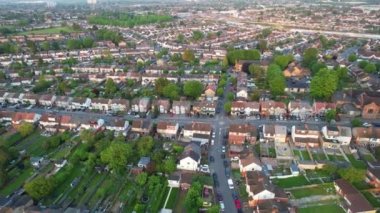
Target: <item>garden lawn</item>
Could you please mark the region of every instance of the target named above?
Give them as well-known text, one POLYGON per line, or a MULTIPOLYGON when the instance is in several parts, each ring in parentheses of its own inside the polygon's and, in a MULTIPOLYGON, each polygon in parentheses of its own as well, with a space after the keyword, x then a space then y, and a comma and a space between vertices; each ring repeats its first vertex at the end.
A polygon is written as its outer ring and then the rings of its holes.
POLYGON ((277 157, 276 156, 276 153, 275 148, 268 148, 269 152, 269 156, 273 158, 277 157))
POLYGON ((310 156, 307 150, 303 150, 301 151, 303 158, 303 160, 308 161, 306 160, 311 160, 310 156))
POLYGON ((300 161, 301 159, 302 161, 302 155, 300 151, 298 150, 293 150, 294 155, 298 157, 300 161))
POLYGON ((5 139, 3 144, 1 145, 4 145, 6 147, 10 147, 12 146, 17 142, 23 139, 23 138, 19 132, 17 132, 9 136, 4 138, 5 139))
POLYGON ((301 198, 318 195, 328 195, 335 194, 335 190, 333 184, 331 183, 325 183, 327 184, 323 184, 313 187, 298 189, 290 190, 290 191, 294 198, 298 199, 301 198))
POLYGON ((305 177, 301 175, 302 176, 293 177, 282 179, 273 179, 273 183, 282 188, 289 188, 298 186, 309 185, 311 184, 305 177))
POLYGON ((375 161, 374 157, 372 155, 368 154, 369 155, 365 155, 361 156, 363 157, 365 161, 371 162, 375 161))
POLYGON ((4 187, 0 190, 0 195, 3 196, 7 196, 9 195, 17 189, 23 186, 25 182, 28 178, 32 176, 33 172, 33 168, 27 168, 23 170, 22 171, 20 174, 13 178, 12 182, 11 182, 4 187))
POLYGON ((378 208, 380 207, 380 203, 379 199, 378 199, 371 194, 371 193, 367 191, 363 191, 362 193, 371 204, 373 207, 378 208))
POLYGON ((26 31, 19 34, 21 35, 38 34, 57 34, 62 32, 60 31, 68 32, 66 33, 78 32, 69 27, 54 27, 50 28, 40 29, 28 31, 26 31))
POLYGON ((324 153, 312 153, 314 161, 315 160, 326 160, 326 157, 324 153))
POLYGON ((344 211, 341 207, 336 204, 327 204, 329 205, 313 206, 305 208, 301 208, 299 209, 299 213, 322 213, 320 212, 329 213, 344 213, 344 211))
POLYGON ((364 161, 355 159, 353 155, 347 155, 347 156, 353 167, 357 168, 358 169, 366 169, 367 167, 364 161))
POLYGON ((174 208, 178 198, 179 192, 179 188, 172 188, 172 190, 169 198, 167 203, 165 207, 167 209, 172 209, 174 208))

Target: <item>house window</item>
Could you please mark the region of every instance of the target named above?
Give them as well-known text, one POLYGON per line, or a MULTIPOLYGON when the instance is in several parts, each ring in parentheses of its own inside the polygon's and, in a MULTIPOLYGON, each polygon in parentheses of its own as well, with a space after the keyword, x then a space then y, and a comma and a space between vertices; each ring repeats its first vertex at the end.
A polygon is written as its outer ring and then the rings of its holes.
POLYGON ((374 110, 373 109, 370 109, 366 112, 369 114, 375 113, 374 112, 374 110))

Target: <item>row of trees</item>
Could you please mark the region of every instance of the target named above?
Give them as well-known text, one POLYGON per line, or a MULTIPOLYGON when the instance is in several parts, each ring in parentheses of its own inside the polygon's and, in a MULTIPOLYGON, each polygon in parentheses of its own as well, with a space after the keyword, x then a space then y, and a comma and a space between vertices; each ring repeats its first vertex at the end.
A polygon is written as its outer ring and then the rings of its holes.
MULTIPOLYGON (((155 90, 156 92, 159 96, 168 98, 171 100, 178 100, 181 94, 181 88, 175 83, 169 81, 168 79, 164 78, 160 78, 155 81, 155 90)), ((184 83, 183 88, 183 94, 193 99, 198 99, 196 98, 200 97, 203 92, 204 88, 202 83, 198 81, 188 81, 184 83)))
POLYGON ((69 39, 66 43, 67 49, 70 50, 79 49, 88 48, 92 48, 94 44, 94 40, 90 37, 86 37, 82 39, 69 39))
POLYGON ((92 16, 88 18, 88 22, 91 24, 108 25, 116 26, 129 27, 133 27, 135 26, 148 24, 157 23, 167 22, 173 20, 173 17, 169 15, 165 14, 158 14, 150 13, 142 15, 138 15, 129 13, 103 13, 105 14, 94 16, 92 16))
POLYGON ((228 51, 227 56, 228 64, 231 65, 235 64, 238 60, 260 60, 261 56, 260 52, 257 50, 256 49, 246 50, 236 49, 238 50, 234 50, 228 51))
POLYGON ((370 73, 379 72, 380 70, 380 63, 375 64, 365 60, 363 60, 358 63, 359 68, 363 69, 365 72, 370 73))

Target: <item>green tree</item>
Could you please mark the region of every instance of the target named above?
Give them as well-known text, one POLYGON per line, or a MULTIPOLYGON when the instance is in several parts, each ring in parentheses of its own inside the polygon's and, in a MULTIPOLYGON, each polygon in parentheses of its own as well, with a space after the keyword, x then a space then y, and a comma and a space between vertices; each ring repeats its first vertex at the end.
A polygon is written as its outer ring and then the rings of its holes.
POLYGON ((317 62, 313 64, 312 63, 311 70, 312 75, 315 75, 318 71, 322 69, 327 68, 326 64, 325 64, 322 62, 317 62))
POLYGON ((220 88, 217 88, 216 92, 217 96, 222 96, 224 93, 224 89, 222 87, 218 87, 220 88))
POLYGON ((180 95, 180 88, 174 83, 169 83, 169 85, 165 86, 163 90, 163 96, 169 98, 171 100, 178 100, 180 95))
POLYGON ((364 180, 365 175, 366 171, 361 169, 357 169, 353 167, 348 167, 350 168, 344 168, 338 169, 338 174, 344 179, 351 183, 359 182, 364 180))
POLYGON ((196 99, 201 96, 201 95, 203 92, 203 84, 201 82, 193 80, 189 81, 186 81, 184 85, 183 91, 185 95, 194 99, 196 99))
POLYGON ((154 146, 154 142, 152 137, 150 136, 144 136, 139 139, 136 144, 137 148, 137 151, 140 157, 149 155, 149 154, 152 150, 154 146))
POLYGON ((186 49, 183 54, 182 57, 183 61, 189 62, 193 62, 195 60, 195 56, 193 51, 189 49, 186 49))
POLYGON ((111 168, 117 170, 115 171, 119 171, 124 168, 125 168, 129 160, 133 154, 133 151, 131 145, 129 144, 118 142, 114 142, 116 143, 111 143, 111 145, 100 153, 101 161, 104 163, 108 164, 111 168))
POLYGON ((315 48, 310 48, 306 49, 303 55, 303 60, 302 62, 305 67, 311 68, 313 64, 317 62, 318 60, 318 50, 315 48))
POLYGON ((192 36, 193 40, 198 41, 202 40, 204 37, 204 36, 203 32, 199 31, 200 30, 195 30, 194 32, 193 30, 192 36))
POLYGON ((225 113, 229 114, 231 111, 232 104, 229 100, 229 102, 226 102, 224 105, 224 109, 225 113))
POLYGON ((360 127, 364 124, 363 123, 359 118, 355 118, 351 120, 351 123, 352 127, 360 127))
POLYGON ((185 36, 182 34, 178 34, 177 39, 176 38, 177 43, 183 44, 184 42, 185 44, 185 36))
POLYGON ((261 33, 262 37, 266 38, 272 33, 272 29, 270 28, 267 28, 263 29, 261 33))
POLYGON ((317 99, 321 99, 326 100, 330 99, 336 90, 338 85, 338 79, 336 73, 328 69, 322 69, 312 78, 310 86, 310 95, 315 98, 317 99))
POLYGON ((358 64, 359 68, 363 69, 367 66, 369 62, 364 60, 361 61, 360 60, 358 64))
POLYGON ((372 73, 376 72, 376 65, 372 63, 369 63, 365 66, 364 71, 368 73, 372 73))
POLYGON ((34 125, 30 123, 24 122, 22 123, 21 123, 19 127, 17 129, 23 138, 24 137, 25 137, 31 134, 32 132, 33 134, 34 129, 34 125))
POLYGON ((25 190, 33 199, 38 200, 39 200, 46 197, 51 194, 55 186, 54 182, 52 178, 47 178, 40 176, 25 184, 24 187, 25 190))
POLYGON ((358 59, 357 58, 356 54, 350 54, 348 57, 348 61, 350 62, 354 62, 358 59))
POLYGON ((174 172, 175 170, 176 172, 176 162, 174 158, 172 157, 168 157, 170 158, 165 159, 163 163, 163 169, 166 174, 170 174, 174 172))
POLYGON ((331 120, 335 120, 336 116, 336 110, 335 110, 331 109, 333 110, 328 110, 325 114, 326 119, 329 123, 331 120))
POLYGON ((42 50, 47 51, 49 51, 51 49, 51 45, 49 41, 45 41, 41 43, 41 46, 42 50))
POLYGON ((274 58, 274 62, 283 70, 287 67, 289 63, 293 61, 294 59, 292 55, 279 55, 274 58))
POLYGON ((276 76, 269 80, 269 85, 270 91, 273 96, 276 96, 284 94, 285 87, 286 85, 286 81, 284 76, 282 75, 276 75, 276 76))
POLYGON ((155 91, 158 93, 156 94, 163 95, 164 91, 164 88, 170 84, 170 81, 168 79, 164 78, 158 78, 155 82, 155 91))
POLYGON ((232 50, 228 51, 227 56, 229 64, 234 64, 239 60, 259 60, 261 59, 261 55, 259 51, 255 49, 247 50, 242 50, 238 49, 240 50, 232 50))
POLYGON ((219 213, 220 211, 220 206, 216 204, 216 205, 211 206, 207 211, 207 213, 219 213))
POLYGON ((265 72, 264 68, 261 67, 261 66, 253 64, 252 63, 249 67, 249 71, 253 78, 260 79, 264 78, 265 76, 265 72))
POLYGON ((184 206, 186 210, 186 212, 191 213, 197 213, 199 209, 202 205, 202 200, 201 195, 202 187, 200 183, 198 182, 193 182, 191 186, 186 195, 184 206))
POLYGON ((94 44, 94 40, 90 37, 85 37, 82 42, 84 48, 92 48, 94 44))
POLYGON ((111 96, 115 94, 113 93, 116 93, 118 89, 117 85, 116 84, 113 80, 113 79, 110 78, 106 80, 105 87, 105 93, 107 96, 111 96))
POLYGON ((143 172, 137 175, 135 181, 136 179, 136 183, 140 186, 143 186, 146 182, 148 178, 148 174, 145 172, 143 172))
POLYGON ((263 51, 267 50, 268 46, 268 42, 266 40, 263 39, 259 40, 259 41, 257 45, 257 50, 258 48, 261 52, 265 52, 263 51))

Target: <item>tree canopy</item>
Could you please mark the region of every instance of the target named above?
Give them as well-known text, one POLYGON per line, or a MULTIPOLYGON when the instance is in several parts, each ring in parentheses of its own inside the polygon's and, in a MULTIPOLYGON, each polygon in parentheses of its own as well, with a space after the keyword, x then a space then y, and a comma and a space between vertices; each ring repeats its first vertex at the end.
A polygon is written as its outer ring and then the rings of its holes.
POLYGON ((24 137, 25 137, 31 134, 32 132, 33 134, 34 129, 34 125, 30 123, 24 122, 20 124, 17 129, 23 138, 24 137))
POLYGON ((25 190, 33 199, 38 200, 39 200, 49 195, 53 190, 55 186, 54 182, 52 178, 48 178, 42 177, 40 176, 25 184, 24 187, 25 190))
POLYGON ((338 83, 338 79, 336 74, 334 71, 324 68, 326 69, 322 69, 312 78, 310 86, 310 95, 315 98, 321 100, 327 100, 331 98, 331 97, 337 89, 338 83))
POLYGON ((167 14, 159 14, 151 13, 139 15, 131 13, 107 12, 109 13, 104 13, 100 15, 92 16, 87 19, 90 24, 107 25, 126 27, 132 27, 140 25, 144 25, 148 24, 157 23, 167 22, 173 20, 173 17, 167 14))
POLYGON ((284 94, 285 87, 286 85, 286 81, 280 66, 276 64, 271 64, 268 66, 267 73, 267 81, 272 95, 276 96, 284 94))
POLYGON ((259 51, 255 49, 247 50, 242 50, 238 49, 240 50, 234 50, 228 51, 227 56, 229 64, 235 64, 237 60, 260 60, 261 56, 260 52, 259 51))
POLYGON ((136 143, 137 149, 139 156, 147 156, 152 150, 154 146, 154 142, 152 137, 150 136, 143 136, 145 137, 141 137, 136 143))
POLYGON ((184 206, 186 210, 186 212, 191 213, 197 213, 199 209, 202 205, 202 200, 201 195, 202 187, 200 183, 198 182, 193 182, 191 186, 186 195, 184 206))
POLYGON ((125 168, 129 160, 133 154, 133 151, 131 145, 129 144, 124 143, 120 142, 112 142, 110 146, 100 153, 102 163, 103 162, 110 166, 110 168, 120 171, 121 169, 125 168))
POLYGON ((275 65, 276 63, 283 71, 288 65, 288 64, 294 60, 294 57, 291 55, 279 55, 274 58, 275 65))
POLYGON ((183 61, 189 62, 193 62, 195 60, 195 56, 193 51, 189 49, 186 49, 183 54, 182 57, 183 61))
POLYGON ((184 85, 183 91, 185 95, 194 99, 196 99, 201 96, 201 95, 203 92, 203 84, 201 82, 193 80, 189 81, 186 81, 184 85))
POLYGON ((302 62, 304 66, 310 68, 311 70, 312 65, 318 61, 318 50, 315 48, 307 48, 303 55, 303 60, 302 62))

